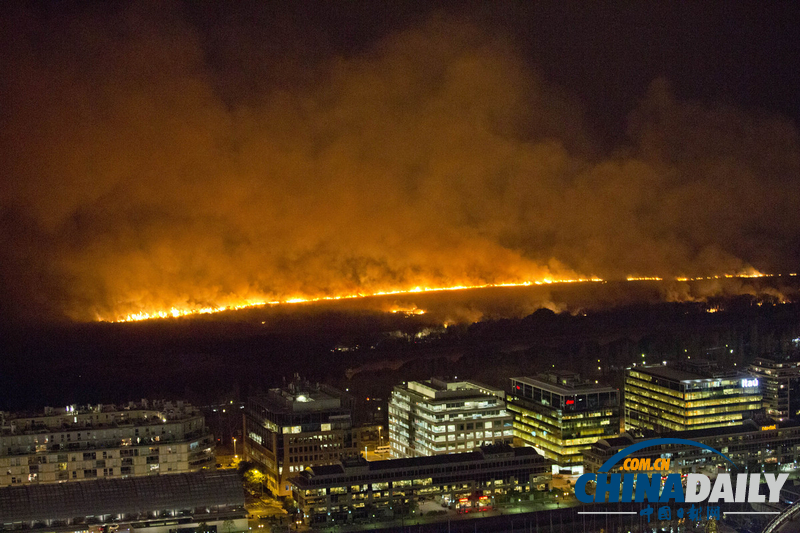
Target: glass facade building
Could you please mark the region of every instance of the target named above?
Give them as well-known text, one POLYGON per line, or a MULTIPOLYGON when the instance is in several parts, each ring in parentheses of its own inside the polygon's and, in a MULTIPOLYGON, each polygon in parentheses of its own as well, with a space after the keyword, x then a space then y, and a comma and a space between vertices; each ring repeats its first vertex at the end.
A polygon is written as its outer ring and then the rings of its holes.
POLYGON ((720 371, 709 365, 684 365, 677 367, 654 365, 626 369, 624 406, 625 412, 625 428, 629 431, 651 431, 660 433, 738 425, 761 409, 762 399, 758 379, 746 373, 726 372, 720 371))
POLYGON ((777 421, 781 421, 796 418, 800 415, 800 362, 796 361, 781 360, 764 357, 758 357, 749 367, 750 373, 759 380, 759 384, 763 399, 763 407, 767 416, 777 421))
POLYGON ((507 397, 508 408, 514 415, 514 435, 526 446, 531 446, 554 463, 553 471, 568 470, 573 473, 582 473, 583 465, 582 452, 597 440, 618 435, 620 431, 620 414, 619 393, 617 389, 580 380, 580 376, 574 373, 553 371, 536 377, 520 377, 511 379, 511 390, 507 397))

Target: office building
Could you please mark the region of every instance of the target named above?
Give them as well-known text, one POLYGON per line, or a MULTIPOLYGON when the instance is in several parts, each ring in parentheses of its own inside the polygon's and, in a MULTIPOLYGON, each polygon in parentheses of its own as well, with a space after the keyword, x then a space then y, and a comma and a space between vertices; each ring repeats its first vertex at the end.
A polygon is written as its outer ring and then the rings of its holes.
POLYGON ((766 415, 776 421, 781 421, 798 417, 800 413, 800 361, 781 360, 765 357, 758 357, 749 367, 749 372, 758 380, 763 399, 763 407, 766 415))
POLYGON ((116 531, 120 533, 158 533, 193 532, 204 526, 204 531, 223 533, 248 530, 248 526, 244 504, 244 491, 237 471, 204 471, 191 473, 129 478, 101 479, 82 482, 41 485, 24 485, 0 488, 0 531, 41 530, 48 531, 79 532, 116 531))
POLYGON ((448 381, 434 378, 423 382, 412 382, 394 387, 389 404, 389 437, 392 456, 398 458, 428 456, 469 451, 484 445, 510 443, 513 439, 512 416, 506 409, 503 391, 468 381, 448 381))
POLYGON ((0 413, 0 486, 63 482, 92 479, 188 472, 214 466, 214 439, 205 425, 204 417, 191 405, 180 403, 143 401, 125 406, 101 405, 84 407, 70 406, 60 409, 46 408, 44 413, 28 416, 22 414, 0 413))
MULTIPOLYGON (((727 456, 738 469, 734 472, 792 472, 800 468, 800 424, 794 421, 762 424, 751 420, 747 420, 737 425, 662 434, 662 437, 685 439, 709 446, 727 456)), ((631 454, 630 458, 670 458, 670 472, 683 474, 692 473, 703 473, 714 475, 720 471, 731 471, 732 467, 724 458, 697 446, 682 444, 663 444, 642 449, 631 454)), ((600 440, 584 452, 584 467, 586 472, 597 473, 601 465, 622 449, 646 439, 634 437, 627 433, 616 438, 600 440)), ((619 472, 622 465, 621 461, 609 472, 619 472)))
POLYGON ((276 495, 286 495, 290 493, 289 478, 309 467, 336 463, 345 458, 358 456, 358 443, 353 435, 352 414, 353 397, 329 386, 296 380, 285 387, 275 389, 249 397, 245 411, 245 437, 244 458, 255 462, 263 467, 268 488, 276 495))
POLYGON ((626 370, 624 408, 626 430, 637 432, 651 431, 657 433, 738 425, 761 410, 762 400, 758 379, 746 373, 719 370, 714 364, 705 361, 677 366, 658 365, 635 367, 626 370))
POLYGON ((531 446, 552 462, 554 472, 565 470, 575 474, 582 474, 583 464, 582 452, 598 439, 616 436, 620 430, 620 403, 618 390, 595 382, 582 381, 579 375, 571 372, 551 371, 536 377, 520 377, 511 379, 511 390, 507 397, 508 408, 514 415, 514 435, 526 446, 531 446))
POLYGON ((549 463, 531 448, 512 448, 506 444, 486 447, 463 453, 368 462, 361 458, 323 467, 313 467, 291 478, 294 489, 294 497, 309 524, 324 522, 342 523, 358 520, 408 514, 421 499, 432 500, 445 506, 454 505, 465 510, 490 508, 498 497, 512 494, 524 499, 533 499, 535 491, 548 491, 551 477, 549 463))

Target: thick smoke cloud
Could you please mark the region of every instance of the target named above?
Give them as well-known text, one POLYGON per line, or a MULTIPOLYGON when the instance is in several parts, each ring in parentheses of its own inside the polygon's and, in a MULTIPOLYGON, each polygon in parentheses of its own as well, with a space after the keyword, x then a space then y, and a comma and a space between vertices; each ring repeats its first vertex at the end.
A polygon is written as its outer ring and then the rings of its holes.
MULTIPOLYGON (((285 65, 271 56, 262 67, 270 81, 240 90, 235 65, 215 66, 195 29, 170 10, 154 13, 140 7, 99 15, 76 14, 67 21, 44 21, 20 9, 3 21, 0 99, 4 125, 0 134, 0 246, 2 305, 12 315, 63 315, 78 319, 115 318, 137 311, 409 288, 517 281, 545 278, 700 275, 791 268, 797 258, 800 155, 797 128, 786 119, 722 106, 710 106, 676 99, 666 80, 657 79, 629 117, 628 141, 608 154, 584 127, 581 104, 537 74, 510 43, 471 24, 437 14, 421 24, 387 35, 362 51, 319 58, 310 65, 285 65)), ((258 62, 258 51, 248 48, 241 55, 258 62)))

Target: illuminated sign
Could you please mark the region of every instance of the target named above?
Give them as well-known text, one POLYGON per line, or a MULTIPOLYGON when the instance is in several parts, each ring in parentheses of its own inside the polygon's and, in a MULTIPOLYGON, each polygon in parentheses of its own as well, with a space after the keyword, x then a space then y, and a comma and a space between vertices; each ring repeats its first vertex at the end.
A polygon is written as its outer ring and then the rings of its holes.
POLYGON ((566 400, 566 404, 568 405, 572 405, 576 402, 573 400, 566 400))
POLYGON ((758 384, 758 379, 748 379, 746 378, 741 380, 741 384, 743 388, 754 387, 758 387, 759 383, 758 384))
POLYGON ((775 430, 777 429, 777 425, 772 425, 768 426, 765 426, 761 427, 761 430, 764 431, 775 430))

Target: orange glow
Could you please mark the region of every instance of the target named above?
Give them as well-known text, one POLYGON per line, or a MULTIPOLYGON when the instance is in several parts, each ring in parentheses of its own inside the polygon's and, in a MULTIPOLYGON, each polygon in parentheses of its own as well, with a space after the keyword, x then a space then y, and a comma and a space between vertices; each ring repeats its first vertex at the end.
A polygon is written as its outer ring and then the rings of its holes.
MULTIPOLYGON (((137 313, 132 313, 120 318, 98 318, 102 321, 119 322, 129 322, 160 318, 174 318, 186 316, 215 313, 226 311, 257 307, 269 305, 271 306, 289 304, 308 303, 372 297, 450 291, 499 287, 516 287, 555 284, 586 282, 603 282, 601 278, 554 279, 546 278, 542 280, 475 285, 462 285, 447 287, 425 287, 417 286, 411 289, 382 291, 329 296, 307 297, 300 296, 277 300, 249 300, 230 305, 176 308, 175 306, 165 310, 142 311, 137 313)), ((398 307, 389 311, 395 313, 425 314, 424 310, 415 307, 407 309, 398 307)))
POLYGON ((426 311, 415 306, 409 307, 405 307, 394 305, 388 311, 396 315, 398 313, 408 315, 406 316, 413 315, 420 315, 425 314, 426 311))
MULTIPOLYGON (((216 313, 220 312, 265 306, 320 302, 361 298, 476 289, 502 287, 518 287, 585 282, 601 282, 605 280, 595 277, 587 278, 561 279, 545 278, 541 280, 474 285, 461 285, 445 287, 429 287, 417 286, 407 289, 380 291, 368 293, 357 293, 329 296, 296 296, 278 300, 246 300, 229 305, 188 307, 172 307, 168 309, 143 311, 129 314, 123 317, 111 318, 98 317, 99 321, 128 322, 162 318, 176 318, 186 316, 216 313)), ((695 281, 730 278, 754 278, 773 277, 773 274, 766 274, 753 270, 741 273, 707 276, 670 278, 677 281, 695 281)), ((425 310, 412 306, 406 307, 395 305, 387 310, 392 313, 400 313, 408 315, 425 315, 425 310)), ((666 278, 654 276, 627 276, 626 281, 662 281, 666 278)), ((796 273, 791 273, 790 276, 796 276, 796 273)))

